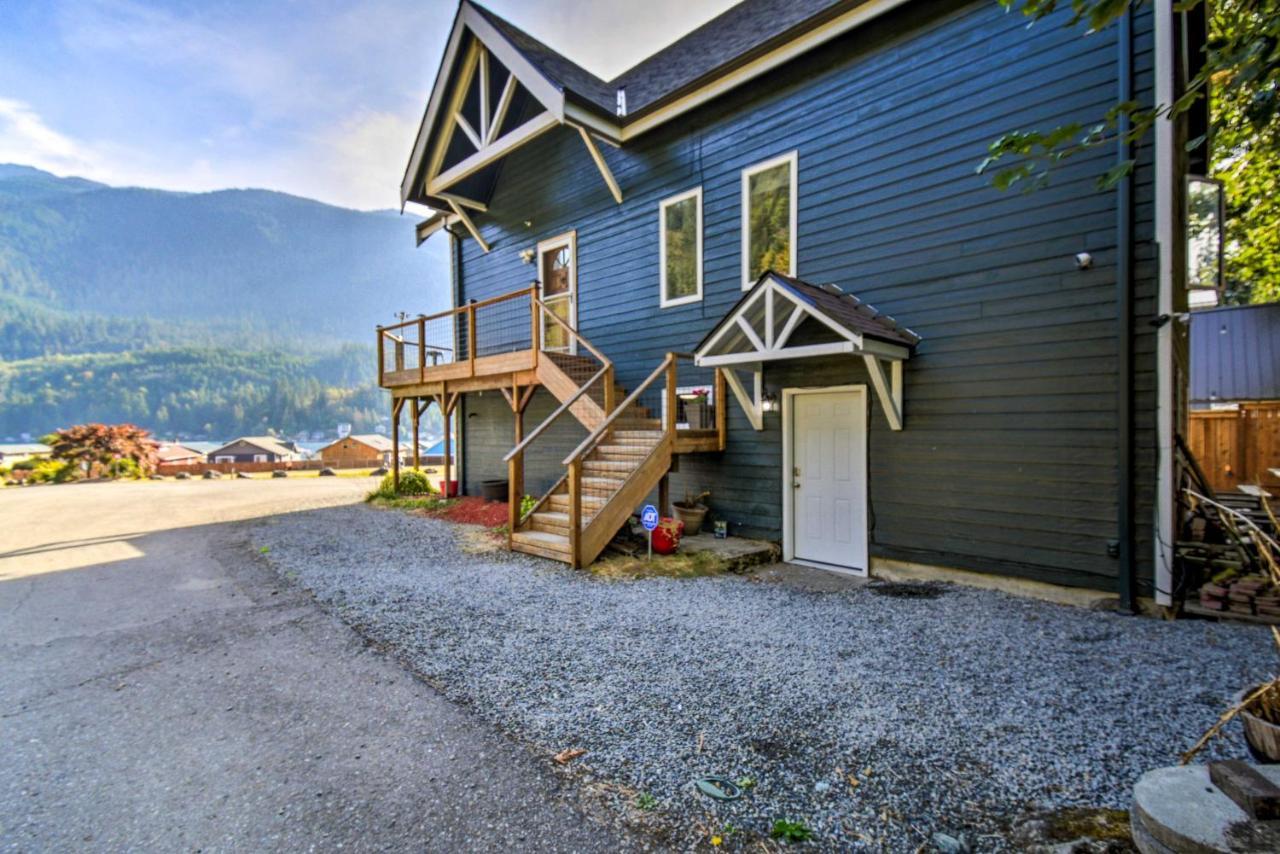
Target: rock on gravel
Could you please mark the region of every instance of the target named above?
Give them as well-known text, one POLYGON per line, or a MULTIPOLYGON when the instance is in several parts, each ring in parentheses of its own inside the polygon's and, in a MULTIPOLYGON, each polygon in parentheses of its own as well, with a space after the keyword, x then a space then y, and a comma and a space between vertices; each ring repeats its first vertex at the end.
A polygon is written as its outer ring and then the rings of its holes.
MULTIPOLYGON (((1173 763, 1248 681, 1263 675, 1274 663, 1268 634, 1254 627, 1122 617, 947 585, 934 597, 877 596, 872 586, 832 593, 810 592, 731 576, 610 582, 542 560, 512 553, 466 554, 458 548, 452 524, 356 505, 283 516, 256 529, 254 544, 270 546, 270 562, 375 641, 391 645, 420 675, 549 756, 572 746, 588 751, 572 764, 579 772, 620 784, 619 807, 644 792, 690 844, 734 826, 728 845, 748 834, 767 836, 778 818, 804 823, 820 847, 912 851, 939 834, 966 838, 976 851, 1009 849, 1009 826, 1022 813, 1068 806, 1127 807, 1133 782, 1149 768, 1173 763), (720 804, 697 792, 691 780, 708 773, 751 783, 742 799, 720 804)), ((1242 755, 1240 739, 1234 731, 1214 747, 1215 755, 1242 755)))

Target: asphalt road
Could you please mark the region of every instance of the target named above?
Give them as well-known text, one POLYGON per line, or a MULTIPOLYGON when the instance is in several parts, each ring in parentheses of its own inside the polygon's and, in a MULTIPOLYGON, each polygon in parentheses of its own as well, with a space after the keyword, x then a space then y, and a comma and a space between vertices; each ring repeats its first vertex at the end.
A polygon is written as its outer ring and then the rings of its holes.
POLYGON ((245 520, 357 501, 370 482, 362 478, 77 484, 0 491, 0 849, 20 851, 261 850, 576 851, 636 849, 644 843, 607 825, 539 758, 455 706, 319 609, 304 592, 279 582, 250 541, 245 520))

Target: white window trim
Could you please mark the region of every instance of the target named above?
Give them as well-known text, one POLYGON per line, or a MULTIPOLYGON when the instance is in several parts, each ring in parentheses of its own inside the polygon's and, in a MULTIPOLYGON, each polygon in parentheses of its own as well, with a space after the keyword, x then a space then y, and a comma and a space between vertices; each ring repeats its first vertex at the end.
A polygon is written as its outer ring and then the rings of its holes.
POLYGON ((797 235, 798 211, 798 149, 793 151, 743 169, 741 175, 741 250, 742 290, 749 290, 754 283, 749 277, 749 179, 753 175, 785 163, 790 163, 789 236, 791 246, 788 276, 796 276, 798 252, 797 235))
POLYGON ((703 207, 702 186, 667 198, 659 202, 659 264, 660 308, 667 308, 701 301, 703 297, 703 207), (669 299, 667 295, 667 272, 666 263, 667 257, 665 215, 666 208, 691 198, 696 200, 696 293, 687 296, 669 299))

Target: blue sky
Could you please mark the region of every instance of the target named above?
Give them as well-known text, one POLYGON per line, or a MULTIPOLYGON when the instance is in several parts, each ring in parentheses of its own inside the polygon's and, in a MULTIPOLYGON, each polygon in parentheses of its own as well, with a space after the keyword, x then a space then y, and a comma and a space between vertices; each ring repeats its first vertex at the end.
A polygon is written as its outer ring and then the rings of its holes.
MULTIPOLYGON (((364 209, 397 207, 398 185, 457 3, 428 0, 171 0, 0 0, 0 162, 17 162, 115 184, 196 190, 254 186, 279 190, 364 209)), ((731 5, 733 0, 594 0, 492 0, 486 5, 606 79, 731 5)))

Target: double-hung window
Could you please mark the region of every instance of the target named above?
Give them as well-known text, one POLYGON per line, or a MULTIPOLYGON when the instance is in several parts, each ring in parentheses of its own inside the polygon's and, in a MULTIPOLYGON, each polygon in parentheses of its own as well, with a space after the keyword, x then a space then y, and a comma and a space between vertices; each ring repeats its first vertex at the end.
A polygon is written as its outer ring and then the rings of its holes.
POLYGON ((702 300, 703 281, 702 210, 702 189, 699 187, 661 201, 659 207, 660 288, 660 306, 664 308, 702 300))
POLYGON ((742 288, 749 289, 763 272, 771 270, 792 276, 796 275, 797 174, 797 152, 789 153, 744 169, 742 173, 742 288))

